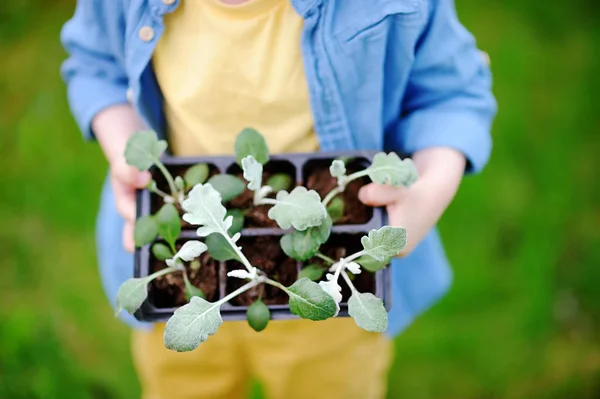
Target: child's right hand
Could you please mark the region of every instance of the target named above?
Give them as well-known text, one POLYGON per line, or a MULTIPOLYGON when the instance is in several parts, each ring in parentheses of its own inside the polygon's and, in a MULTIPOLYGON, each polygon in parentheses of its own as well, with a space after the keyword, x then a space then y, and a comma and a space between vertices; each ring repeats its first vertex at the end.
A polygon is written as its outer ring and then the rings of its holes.
POLYGON ((123 236, 123 244, 126 251, 133 252, 134 248, 133 234, 136 213, 135 206, 135 189, 143 188, 152 180, 148 171, 141 172, 125 162, 124 152, 127 141, 132 134, 145 128, 144 124, 130 105, 123 104, 109 107, 98 113, 92 123, 92 129, 107 159, 110 169, 110 180, 114 194, 117 210, 124 219, 123 236))

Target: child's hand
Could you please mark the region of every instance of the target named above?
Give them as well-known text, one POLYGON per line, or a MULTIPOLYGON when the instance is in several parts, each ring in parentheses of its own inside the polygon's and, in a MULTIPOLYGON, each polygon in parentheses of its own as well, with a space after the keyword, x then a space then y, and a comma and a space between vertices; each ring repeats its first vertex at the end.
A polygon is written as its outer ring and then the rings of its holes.
POLYGON ((123 238, 123 245, 127 251, 133 252, 134 248, 133 234, 136 213, 135 190, 146 186, 152 180, 148 171, 141 172, 126 163, 124 153, 127 141, 132 134, 139 130, 144 129, 144 125, 130 105, 123 104, 110 107, 98 113, 92 123, 92 128, 97 139, 101 146, 110 166, 110 180, 114 193, 117 210, 124 219, 123 238))
POLYGON ((151 178, 148 171, 141 172, 125 163, 125 158, 123 156, 110 163, 110 179, 115 199, 118 212, 124 219, 125 223, 123 229, 123 246, 128 252, 133 252, 135 247, 133 237, 136 213, 135 189, 143 188, 150 182, 151 178))
POLYGON ((389 186, 372 183, 362 188, 359 192, 359 199, 364 203, 371 206, 386 206, 389 217, 389 224, 393 226, 401 226, 407 229, 408 242, 406 247, 399 255, 404 256, 410 253, 421 241, 437 222, 453 198, 459 185, 465 169, 466 161, 462 153, 450 148, 442 147, 423 149, 415 153, 413 159, 419 173, 418 180, 410 187, 401 189, 389 186))

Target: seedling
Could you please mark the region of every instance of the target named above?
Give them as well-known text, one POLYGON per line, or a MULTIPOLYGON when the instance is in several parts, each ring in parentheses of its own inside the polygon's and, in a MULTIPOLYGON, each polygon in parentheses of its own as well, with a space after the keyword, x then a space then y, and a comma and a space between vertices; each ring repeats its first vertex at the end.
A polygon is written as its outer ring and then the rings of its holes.
MULTIPOLYGON (((138 218, 135 231, 145 239, 136 241, 137 245, 151 244, 159 235, 167 244, 156 243, 152 244, 152 252, 157 259, 164 260, 167 267, 145 277, 130 279, 120 287, 117 297, 117 313, 123 309, 133 314, 148 297, 147 283, 166 274, 184 272, 185 288, 189 303, 179 307, 168 321, 165 330, 164 341, 167 348, 178 351, 191 351, 217 331, 223 320, 220 312, 221 306, 249 290, 262 284, 276 287, 287 294, 290 312, 294 315, 311 320, 324 320, 338 315, 342 298, 340 280, 344 280, 351 292, 347 310, 358 326, 369 331, 380 332, 387 330, 387 313, 381 299, 370 293, 360 293, 353 283, 353 278, 365 269, 369 272, 380 270, 406 246, 406 230, 401 227, 386 226, 372 230, 361 239, 362 249, 353 254, 333 259, 318 250, 329 238, 333 222, 343 211, 343 201, 338 196, 351 181, 368 175, 376 183, 407 187, 416 180, 416 170, 410 160, 401 160, 396 154, 376 154, 371 165, 360 171, 347 174, 344 162, 339 159, 332 162, 330 172, 337 180, 337 186, 322 199, 316 191, 298 185, 288 192, 291 182, 280 184, 282 177, 268 179, 263 185, 263 167, 269 160, 268 149, 263 137, 254 130, 246 129, 238 137, 235 144, 236 160, 242 169, 246 187, 253 192, 253 206, 268 206, 268 216, 282 229, 288 231, 280 240, 282 250, 290 257, 302 261, 315 257, 321 259, 326 265, 313 264, 304 268, 296 282, 286 286, 249 261, 238 242, 243 228, 243 209, 225 209, 226 198, 235 198, 231 192, 241 192, 239 184, 218 175, 207 180, 208 172, 197 178, 189 191, 185 189, 189 184, 186 178, 174 179, 160 161, 161 154, 168 147, 151 132, 139 132, 128 141, 126 153, 127 162, 141 170, 147 170, 154 165, 161 171, 169 185, 171 193, 160 193, 152 186, 153 192, 162 196, 166 203, 156 215, 138 218), (195 262, 195 267, 202 267, 198 258, 206 252, 217 261, 236 260, 242 265, 241 269, 230 270, 226 276, 231 279, 242 279, 246 283, 214 302, 208 302, 201 291, 191 285, 183 267, 185 262, 195 262), (184 212, 182 219, 196 228, 196 235, 202 240, 188 240, 176 251, 175 243, 181 232, 179 213, 173 204, 177 202, 184 212)), ((266 328, 271 315, 268 308, 259 297, 247 310, 247 318, 251 327, 258 332, 266 328)))

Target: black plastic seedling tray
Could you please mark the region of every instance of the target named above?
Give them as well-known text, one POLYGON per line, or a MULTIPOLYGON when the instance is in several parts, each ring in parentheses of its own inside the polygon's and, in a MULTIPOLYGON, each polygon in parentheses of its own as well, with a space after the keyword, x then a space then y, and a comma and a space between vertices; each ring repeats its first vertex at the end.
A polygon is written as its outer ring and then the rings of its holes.
MULTIPOLYGON (((316 167, 328 167, 333 159, 340 158, 352 159, 348 166, 354 165, 367 166, 376 152, 372 151, 340 152, 295 153, 291 154, 271 155, 269 161, 265 166, 265 172, 285 172, 295 177, 296 184, 304 186, 309 172, 316 167)), ((386 215, 382 208, 368 208, 373 212, 369 220, 359 224, 334 224, 329 240, 324 246, 331 242, 350 245, 348 255, 361 250, 360 238, 371 230, 379 228, 386 223, 386 215)), ((211 174, 226 173, 234 174, 240 170, 233 156, 189 157, 173 157, 167 156, 162 161, 173 175, 182 174, 187 168, 199 163, 205 163, 210 166, 211 174)), ((392 302, 389 267, 372 274, 364 270, 356 278, 369 278, 369 289, 363 289, 362 292, 371 292, 383 300, 385 308, 389 310, 392 302)), ((154 322, 168 320, 178 307, 159 307, 155 301, 157 289, 150 283, 148 298, 134 315, 138 320, 154 322)), ((134 260, 134 277, 145 277, 152 273, 153 256, 150 250, 151 244, 136 249, 134 260)), ((227 285, 238 279, 227 278, 226 274, 231 268, 231 262, 216 262, 217 290, 211 301, 215 301, 225 296, 233 290, 227 285)), ((288 231, 275 227, 245 227, 241 232, 240 242, 259 236, 272 236, 278 239, 288 231)), ((140 190, 137 194, 137 217, 150 214, 157 206, 158 198, 147 190, 140 190)), ((222 305, 221 313, 224 320, 235 320, 246 319, 246 307, 231 302, 222 305)), ((273 304, 268 306, 271 311, 272 319, 284 319, 297 318, 290 313, 288 304, 273 304)), ((196 227, 183 225, 180 243, 190 239, 203 240, 196 235, 196 227)), ((347 294, 340 305, 339 316, 348 317, 347 294)), ((296 262, 296 273, 308 262, 296 262)), ((161 180, 157 173, 153 172, 157 181, 161 180)), ((346 290, 345 283, 340 283, 346 290)))

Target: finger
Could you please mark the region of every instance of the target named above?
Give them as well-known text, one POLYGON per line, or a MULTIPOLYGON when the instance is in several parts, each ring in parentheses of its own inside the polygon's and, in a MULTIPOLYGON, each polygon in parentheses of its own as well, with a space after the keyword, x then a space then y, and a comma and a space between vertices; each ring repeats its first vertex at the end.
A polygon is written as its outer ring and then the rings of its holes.
POLYGON ((123 241, 123 245, 126 251, 133 253, 135 248, 134 240, 133 236, 134 232, 134 223, 129 221, 126 221, 123 227, 123 235, 122 239, 123 241))
POLYGON ((135 194, 134 188, 116 179, 111 179, 117 210, 120 215, 127 221, 133 221, 135 218, 136 209, 135 194))
POLYGON ((147 171, 140 171, 134 167, 127 165, 124 162, 116 165, 111 165, 111 174, 118 180, 122 183, 130 186, 134 188, 141 188, 145 187, 149 183, 151 179, 151 174, 147 171))
POLYGON ((404 189, 397 188, 392 186, 372 183, 362 187, 359 191, 358 196, 360 201, 369 206, 386 206, 400 201, 403 196, 404 189))

